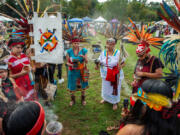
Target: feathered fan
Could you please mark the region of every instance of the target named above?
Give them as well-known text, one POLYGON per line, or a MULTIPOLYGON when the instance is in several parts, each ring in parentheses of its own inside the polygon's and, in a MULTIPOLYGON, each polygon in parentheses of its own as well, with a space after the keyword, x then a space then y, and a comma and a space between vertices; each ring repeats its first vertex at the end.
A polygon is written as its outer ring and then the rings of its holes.
MULTIPOLYGON (((29 35, 30 29, 30 25, 28 23, 28 17, 29 19, 32 15, 33 17, 33 12, 35 12, 39 13, 40 9, 40 0, 37 0, 37 5, 36 10, 37 8, 36 12, 35 9, 34 5, 33 0, 23 0, 22 4, 20 1, 21 0, 16 0, 16 1, 20 7, 22 11, 23 12, 21 12, 17 10, 9 4, 5 2, 3 4, 5 5, 16 13, 20 18, 20 19, 15 18, 7 15, 3 13, 0 13, 0 15, 4 16, 13 20, 18 23, 21 28, 16 31, 16 33, 20 33, 19 32, 24 33, 22 34, 16 35, 18 36, 25 40, 27 46, 29 47, 30 43, 30 39, 29 35)), ((51 8, 58 6, 60 5, 53 4, 55 5, 48 6, 40 16, 42 17, 46 11, 50 9, 51 8)), ((12 32, 11 34, 13 34, 12 32)))

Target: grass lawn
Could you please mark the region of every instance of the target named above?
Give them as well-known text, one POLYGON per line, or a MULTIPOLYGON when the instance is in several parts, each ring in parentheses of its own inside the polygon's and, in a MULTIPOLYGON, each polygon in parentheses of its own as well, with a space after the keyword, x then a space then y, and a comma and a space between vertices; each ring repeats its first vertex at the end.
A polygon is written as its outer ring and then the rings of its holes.
MULTIPOLYGON (((63 77, 65 80, 64 84, 58 85, 58 91, 57 96, 54 102, 53 101, 54 106, 52 107, 55 113, 58 115, 59 119, 58 119, 63 125, 64 126, 63 135, 98 135, 98 134, 101 130, 105 130, 109 126, 117 125, 118 124, 121 117, 121 114, 122 102, 124 98, 129 97, 131 90, 130 84, 132 80, 132 76, 137 59, 135 52, 135 50, 136 46, 125 44, 125 46, 129 54, 129 56, 126 61, 126 65, 124 69, 125 79, 122 85, 121 96, 121 101, 119 104, 118 110, 114 111, 112 109, 112 105, 107 103, 103 104, 100 104, 101 96, 101 82, 100 71, 93 70, 95 66, 94 61, 90 60, 88 66, 90 70, 89 88, 86 93, 86 98, 87 104, 85 107, 81 105, 80 98, 81 93, 79 92, 76 93, 76 103, 73 107, 69 107, 70 98, 70 94, 69 93, 66 89, 67 89, 67 83, 66 70, 64 65, 63 68, 63 77)), ((103 36, 99 35, 92 39, 91 44, 92 44, 99 40, 101 41, 104 46, 106 41, 103 36)), ((152 52, 151 54, 158 56, 158 50, 153 48, 152 47, 152 52)), ((118 131, 113 131, 109 132, 112 135, 116 135, 114 134, 118 131)), ((117 49, 119 45, 120 44, 117 44, 117 49)), ((89 54, 93 53, 89 51, 89 54)), ((86 48, 90 48, 90 46, 88 47, 86 48)))

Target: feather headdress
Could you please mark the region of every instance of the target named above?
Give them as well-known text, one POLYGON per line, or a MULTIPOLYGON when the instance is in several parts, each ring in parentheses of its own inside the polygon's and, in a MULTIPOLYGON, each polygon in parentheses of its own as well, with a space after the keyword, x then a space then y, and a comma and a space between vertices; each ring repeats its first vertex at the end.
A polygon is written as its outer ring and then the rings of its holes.
POLYGON ((129 32, 127 37, 129 38, 129 41, 139 44, 143 42, 149 43, 148 44, 153 46, 154 47, 159 48, 156 46, 162 45, 161 41, 163 41, 163 39, 162 38, 154 37, 153 38, 153 34, 148 32, 148 31, 145 30, 145 26, 143 25, 142 24, 141 30, 139 30, 135 23, 129 18, 129 22, 130 21, 132 25, 131 29, 129 26, 128 28, 130 32, 129 32))
MULTIPOLYGON (((128 31, 127 27, 126 26, 126 25, 121 22, 120 24, 118 20, 115 22, 112 21, 108 24, 106 24, 106 27, 104 35, 106 38, 113 38, 120 41, 120 46, 121 58, 127 58, 129 56, 128 53, 125 48, 122 42, 122 38, 123 38, 127 35, 128 31)), ((117 19, 112 19, 115 20, 117 19)))
MULTIPOLYGON (((0 15, 4 16, 13 20, 21 27, 16 31, 16 36, 18 36, 25 40, 27 46, 29 47, 30 43, 30 38, 29 34, 30 30, 30 24, 28 24, 28 19, 32 17, 34 12, 40 13, 40 0, 37 0, 37 7, 34 7, 34 5, 35 5, 33 0, 23 0, 23 2, 19 1, 21 0, 16 0, 16 1, 21 9, 21 11, 15 10, 17 9, 6 2, 2 3, 9 8, 19 16, 19 19, 13 17, 3 13, 0 13, 0 15), (17 33, 21 33, 22 34, 17 34, 17 33), (36 12, 35 10, 36 8, 36 12)), ((51 8, 58 6, 60 5, 53 4, 55 5, 51 5, 46 8, 40 15, 41 17, 44 16, 45 12, 51 8)), ((12 36, 15 33, 11 33, 12 36)))
MULTIPOLYGON (((173 28, 179 32, 180 32, 180 21, 179 19, 177 14, 176 16, 176 14, 164 0, 161 4, 162 9, 165 11, 166 15, 165 17, 161 12, 158 12, 158 15, 164 20, 173 28)), ((180 7, 179 9, 180 5, 179 0, 174 0, 174 2, 178 10, 180 11, 180 7)))
POLYGON ((175 91, 175 95, 173 97, 173 101, 177 102, 179 97, 180 97, 180 70, 176 70, 176 71, 172 69, 169 70, 172 72, 168 73, 165 73, 165 76, 163 77, 170 87, 174 87, 175 91))
POLYGON ((75 41, 75 39, 78 39, 80 43, 81 42, 87 42, 88 40, 84 34, 83 32, 84 26, 83 24, 79 24, 79 26, 77 27, 75 27, 72 29, 68 21, 67 20, 67 19, 64 20, 63 29, 63 39, 71 42, 75 41))
MULTIPOLYGON (((160 57, 161 55, 166 65, 170 64, 172 69, 176 70, 177 72, 180 59, 180 36, 178 35, 170 35, 166 37, 165 36, 166 40, 164 40, 164 43, 162 47, 160 53, 160 57)), ((159 16, 163 19, 173 28, 177 31, 180 32, 180 21, 178 17, 174 11, 169 7, 165 1, 164 0, 161 4, 162 9, 165 11, 167 17, 166 17, 160 12, 158 12, 159 16)), ((174 0, 174 2, 178 10, 180 11, 180 4, 179 0, 174 0)))
POLYGON ((105 37, 110 38, 116 38, 118 40, 122 39, 123 37, 127 35, 127 31, 128 31, 127 27, 122 23, 118 24, 120 23, 115 23, 111 22, 113 23, 109 23, 106 28, 105 37))

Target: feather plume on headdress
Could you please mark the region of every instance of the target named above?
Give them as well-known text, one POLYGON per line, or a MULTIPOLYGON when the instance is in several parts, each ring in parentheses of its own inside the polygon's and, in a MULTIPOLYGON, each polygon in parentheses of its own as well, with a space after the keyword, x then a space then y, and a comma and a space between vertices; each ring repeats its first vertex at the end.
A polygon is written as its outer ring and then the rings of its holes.
POLYGON ((176 71, 172 69, 169 70, 172 72, 168 73, 165 73, 165 76, 162 78, 165 79, 165 80, 170 87, 174 87, 175 91, 175 95, 173 97, 173 101, 177 102, 179 97, 180 97, 180 70, 178 71, 177 69, 176 71))
MULTIPOLYGON (((177 72, 180 59, 180 36, 178 35, 168 35, 164 41, 164 43, 162 47, 160 53, 160 57, 161 55, 166 65, 170 64, 172 69, 176 70, 177 72)), ((165 1, 164 0, 161 4, 162 9, 165 11, 167 17, 166 17, 160 12, 158 12, 159 16, 163 19, 173 28, 177 31, 180 32, 180 21, 178 17, 179 16, 175 14, 173 10, 169 7, 165 1)), ((180 11, 180 2, 178 0, 174 0, 174 2, 178 10, 180 11)))
POLYGON ((127 37, 129 38, 129 41, 139 44, 143 42, 149 43, 148 44, 153 46, 154 47, 159 48, 156 46, 163 45, 159 42, 164 40, 162 39, 164 38, 160 38, 154 37, 152 36, 154 35, 145 30, 145 26, 143 25, 141 28, 141 30, 139 30, 135 23, 129 18, 130 23, 131 21, 132 27, 133 28, 128 27, 128 28, 130 32, 129 32, 127 37))
POLYGON ((127 35, 127 28, 123 23, 117 24, 119 23, 111 23, 107 25, 105 35, 104 33, 105 37, 110 38, 116 38, 118 40, 122 39, 123 37, 127 35))
POLYGON ((149 33, 148 29, 146 32, 145 27, 146 26, 142 25, 141 30, 139 30, 135 23, 129 18, 130 23, 131 21, 132 26, 131 28, 129 27, 128 26, 129 32, 127 37, 129 40, 130 41, 138 44, 138 47, 136 49, 136 53, 139 57, 140 56, 146 53, 149 53, 151 49, 150 50, 150 45, 151 45, 156 48, 159 49, 161 49, 158 46, 162 45, 163 38, 153 37, 153 34, 151 33, 149 33))
MULTIPOLYGON (((16 31, 16 36, 20 37, 20 38, 25 40, 26 45, 29 47, 30 45, 30 39, 29 35, 30 29, 30 24, 28 24, 28 18, 32 17, 33 16, 33 12, 36 12, 39 14, 40 8, 40 0, 37 0, 37 4, 36 4, 37 6, 35 9, 34 5, 34 1, 32 0, 23 0, 23 2, 19 1, 21 0, 16 0, 21 9, 21 11, 16 10, 15 7, 12 6, 6 2, 4 3, 3 4, 15 12, 19 17, 19 19, 15 18, 3 13, 0 13, 0 15, 4 16, 13 20, 21 27, 16 31), (17 34, 20 33, 22 34, 17 34), (34 10, 36 9, 36 11, 34 10)), ((54 4, 49 6, 43 11, 44 12, 40 15, 43 16, 45 12, 51 8, 58 6, 60 5, 58 5, 54 4)), ((11 35, 15 34, 13 33, 9 34, 11 35)))
POLYGON ((75 41, 75 39, 76 39, 80 40, 77 42, 87 42, 88 40, 83 33, 84 26, 82 26, 75 28, 72 30, 70 25, 66 19, 65 20, 63 26, 63 39, 71 42, 75 41))
POLYGON ((123 43, 122 42, 122 38, 124 38, 127 34, 128 30, 126 26, 121 22, 120 24, 117 22, 112 22, 108 24, 107 23, 104 35, 106 38, 113 38, 120 41, 120 47, 121 57, 123 58, 127 58, 129 56, 128 53, 125 48, 123 43))

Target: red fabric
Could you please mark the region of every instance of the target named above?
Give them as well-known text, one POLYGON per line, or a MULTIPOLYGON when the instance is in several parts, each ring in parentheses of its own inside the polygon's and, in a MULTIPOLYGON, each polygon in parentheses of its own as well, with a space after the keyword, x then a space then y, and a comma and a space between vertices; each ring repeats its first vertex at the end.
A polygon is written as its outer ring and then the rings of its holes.
MULTIPOLYGON (((21 57, 17 57, 12 54, 11 55, 8 61, 9 67, 10 70, 12 74, 16 74, 21 72, 24 67, 24 65, 30 65, 30 62, 28 58, 25 54, 22 53, 20 56, 21 57)), ((28 93, 34 89, 35 88, 31 85, 31 81, 29 77, 29 74, 25 74, 25 75, 18 77, 14 79, 19 89, 19 93, 23 93, 22 97, 26 97, 28 93)), ((37 95, 35 95, 35 93, 31 94, 26 100, 27 101, 34 100, 35 97, 37 100, 37 95)))
POLYGON ((177 115, 178 118, 180 118, 180 114, 176 114, 180 111, 180 99, 178 102, 174 102, 171 108, 163 108, 162 113, 162 115, 164 119, 168 119, 175 115, 177 115))
POLYGON ((80 39, 72 39, 71 42, 72 43, 76 42, 80 42, 80 39))
POLYGON ((124 123, 121 123, 119 129, 119 130, 123 128, 125 125, 124 123))
MULTIPOLYGON (((139 66, 138 65, 138 63, 135 71, 135 73, 139 71, 140 72, 146 72, 150 73, 151 71, 150 72, 151 68, 152 67, 149 67, 154 63, 152 63, 154 59, 154 55, 152 58, 151 56, 150 62, 150 66, 147 65, 143 65, 142 69, 141 70, 139 66)), ((144 77, 139 80, 138 81, 136 84, 137 85, 133 87, 133 93, 137 93, 138 89, 142 84, 144 81, 148 79, 149 78, 144 77)))
POLYGON ((180 114, 177 114, 177 116, 180 120, 180 114))
POLYGON ((107 73, 106 80, 111 82, 115 82, 116 80, 116 76, 119 72, 118 67, 116 66, 114 67, 112 68, 114 69, 107 68, 107 73))
POLYGON ((26 135, 37 135, 37 134, 40 130, 44 123, 45 119, 45 114, 44 110, 39 102, 35 101, 35 103, 39 105, 40 109, 40 113, 38 119, 33 127, 26 135))
POLYGON ((8 46, 11 47, 17 45, 25 45, 25 43, 23 42, 16 42, 18 43, 13 43, 8 46))
POLYGON ((110 69, 108 66, 108 54, 107 52, 106 60, 107 70, 106 81, 110 81, 111 82, 111 86, 113 86, 113 91, 112 95, 116 95, 117 97, 118 93, 118 89, 117 91, 118 87, 118 73, 119 75, 118 65, 114 67, 112 68, 114 69, 110 69))
POLYGON ((142 40, 141 45, 140 43, 136 49, 136 54, 138 55, 142 55, 146 53, 149 53, 150 51, 149 44, 147 42, 143 41, 142 40))
POLYGON ((130 103, 132 107, 134 106, 136 101, 133 100, 132 95, 130 98, 130 103))

